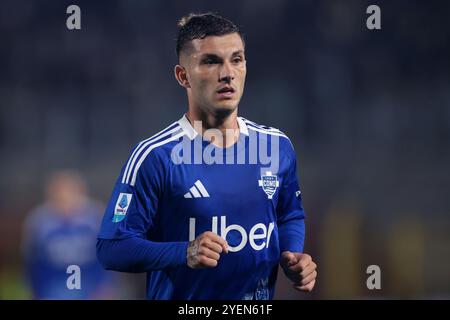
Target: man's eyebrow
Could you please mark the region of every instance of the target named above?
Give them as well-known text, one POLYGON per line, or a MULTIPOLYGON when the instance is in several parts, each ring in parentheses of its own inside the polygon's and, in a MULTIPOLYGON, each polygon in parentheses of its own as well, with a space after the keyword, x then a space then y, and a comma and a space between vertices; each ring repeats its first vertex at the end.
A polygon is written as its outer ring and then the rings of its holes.
POLYGON ((232 56, 240 55, 240 54, 244 55, 244 50, 236 50, 238 51, 233 52, 232 56))
MULTIPOLYGON (((224 59, 220 56, 216 54, 212 53, 205 53, 200 56, 200 61, 209 60, 207 59, 219 60, 219 61, 224 59)), ((240 49, 232 53, 231 57, 239 56, 240 55, 245 55, 244 50, 240 49)))
POLYGON ((206 53, 204 54, 203 54, 199 57, 202 59, 212 58, 215 59, 221 59, 218 55, 211 53, 206 53))

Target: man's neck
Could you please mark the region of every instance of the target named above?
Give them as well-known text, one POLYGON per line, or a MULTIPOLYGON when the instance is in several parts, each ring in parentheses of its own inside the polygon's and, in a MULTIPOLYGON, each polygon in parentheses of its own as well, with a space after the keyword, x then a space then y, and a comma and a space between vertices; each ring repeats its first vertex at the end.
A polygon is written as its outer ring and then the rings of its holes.
POLYGON ((225 115, 212 114, 200 111, 197 109, 190 108, 186 115, 192 126, 196 129, 199 127, 197 122, 201 122, 203 137, 218 147, 226 148, 234 144, 238 140, 240 132, 239 125, 237 119, 237 109, 230 113, 225 115))

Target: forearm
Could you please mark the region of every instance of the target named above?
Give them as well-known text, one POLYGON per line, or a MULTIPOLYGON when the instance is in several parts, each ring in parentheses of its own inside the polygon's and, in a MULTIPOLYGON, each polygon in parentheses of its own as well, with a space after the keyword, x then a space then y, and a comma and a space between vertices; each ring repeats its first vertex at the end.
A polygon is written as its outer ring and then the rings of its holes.
POLYGON ((124 239, 99 239, 97 242, 97 258, 105 269, 126 272, 145 272, 186 265, 186 251, 188 246, 188 242, 154 242, 144 239, 135 237, 124 239))
POLYGON ((305 235, 305 225, 303 217, 298 217, 279 223, 278 224, 279 243, 280 247, 280 252, 288 251, 295 252, 303 252, 305 235))

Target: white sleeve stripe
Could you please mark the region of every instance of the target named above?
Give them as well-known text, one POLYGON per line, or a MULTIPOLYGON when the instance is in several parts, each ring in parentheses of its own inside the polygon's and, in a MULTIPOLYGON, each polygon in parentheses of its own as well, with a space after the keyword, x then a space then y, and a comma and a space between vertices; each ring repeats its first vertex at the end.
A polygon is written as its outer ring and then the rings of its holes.
POLYGON ((122 179, 122 183, 125 183, 126 178, 128 174, 129 168, 130 170, 130 165, 133 158, 136 154, 140 147, 145 143, 155 138, 160 137, 169 129, 173 126, 176 125, 175 129, 178 125, 178 124, 179 123, 175 122, 169 126, 163 130, 162 130, 149 138, 144 140, 140 142, 136 148, 134 150, 132 154, 128 160, 126 167, 124 171, 122 179))
POLYGON ((184 135, 185 133, 186 132, 182 131, 181 132, 165 140, 159 142, 150 146, 142 155, 133 170, 133 173, 130 185, 133 186, 135 185, 138 171, 143 162, 151 151, 157 147, 158 147, 167 143, 178 139, 184 135))
POLYGON ((257 128, 260 129, 269 131, 274 132, 282 133, 279 129, 271 127, 264 128, 264 126, 259 125, 246 119, 243 121, 247 123, 246 124, 257 128))
POLYGON ((127 164, 127 166, 122 179, 122 183, 128 183, 129 181, 132 169, 136 161, 139 157, 142 152, 145 148, 153 143, 158 140, 170 135, 180 129, 179 125, 176 125, 174 128, 162 134, 155 136, 152 138, 145 140, 141 143, 136 148, 129 160, 127 164))
POLYGON ((285 138, 289 140, 289 138, 284 134, 280 132, 270 131, 262 129, 256 128, 249 126, 247 127, 251 130, 252 130, 267 134, 271 135, 280 136, 285 138))

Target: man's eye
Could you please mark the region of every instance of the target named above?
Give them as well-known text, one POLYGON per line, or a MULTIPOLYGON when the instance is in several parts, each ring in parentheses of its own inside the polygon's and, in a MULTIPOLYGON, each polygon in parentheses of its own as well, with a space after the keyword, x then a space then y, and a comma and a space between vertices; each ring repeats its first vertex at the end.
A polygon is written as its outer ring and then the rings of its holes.
POLYGON ((242 62, 242 58, 237 58, 233 59, 233 61, 234 63, 238 63, 242 62))
POLYGON ((216 64, 217 62, 216 60, 212 59, 207 59, 203 61, 203 64, 216 64))

